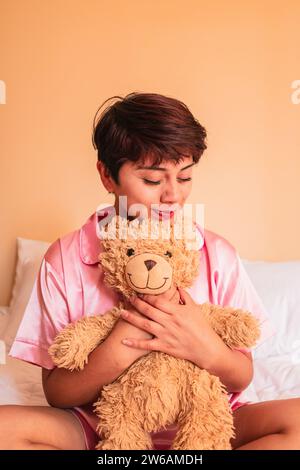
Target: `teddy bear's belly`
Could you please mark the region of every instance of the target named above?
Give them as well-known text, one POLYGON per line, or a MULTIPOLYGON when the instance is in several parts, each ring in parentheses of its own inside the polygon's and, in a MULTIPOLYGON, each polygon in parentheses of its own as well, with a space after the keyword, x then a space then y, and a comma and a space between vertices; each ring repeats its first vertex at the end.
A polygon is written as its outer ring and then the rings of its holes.
POLYGON ((145 418, 146 427, 149 432, 154 431, 158 431, 161 427, 175 422, 179 413, 182 400, 183 391, 186 385, 186 378, 189 373, 189 364, 193 365, 188 361, 181 360, 160 352, 151 352, 134 363, 121 379, 121 383, 123 381, 126 391, 131 390, 131 399, 135 401, 145 418))

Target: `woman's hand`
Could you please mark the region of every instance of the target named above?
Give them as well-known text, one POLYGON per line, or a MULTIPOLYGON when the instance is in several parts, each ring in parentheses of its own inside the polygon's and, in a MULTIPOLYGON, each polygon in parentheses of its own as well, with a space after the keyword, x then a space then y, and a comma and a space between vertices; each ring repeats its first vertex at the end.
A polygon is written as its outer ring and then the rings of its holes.
POLYGON ((126 338, 123 343, 131 347, 150 351, 153 350, 164 352, 178 358, 189 360, 201 367, 207 369, 217 360, 224 349, 224 344, 220 337, 216 334, 207 321, 201 314, 201 306, 196 304, 188 293, 182 289, 178 289, 182 304, 175 303, 168 299, 160 296, 144 295, 143 298, 136 298, 132 299, 132 304, 142 315, 142 317, 133 316, 131 312, 125 311, 121 314, 124 319, 137 327, 154 335, 154 339, 138 340, 131 337, 126 338), (126 340, 131 341, 131 344, 127 342, 126 340))
MULTIPOLYGON (((119 327, 117 328, 122 328, 126 335, 127 334, 133 335, 133 338, 140 339, 146 339, 153 338, 152 334, 138 327, 134 322, 130 323, 125 320, 124 321, 123 314, 118 320, 115 325, 114 328, 119 327)), ((130 313, 131 318, 133 317, 140 318, 144 318, 144 316, 133 308, 125 310, 130 313)))
MULTIPOLYGON (((126 336, 130 337, 134 340, 142 340, 153 339, 153 336, 154 335, 139 327, 135 320, 141 319, 145 319, 145 316, 138 311, 133 307, 133 308, 125 310, 130 314, 130 318, 134 321, 130 322, 126 321, 123 316, 119 318, 115 325, 114 329, 122 329, 122 333, 126 336)), ((180 300, 180 295, 177 289, 173 286, 164 293, 159 295, 160 299, 165 299, 178 304, 180 300)), ((141 355, 145 355, 149 353, 149 349, 145 350, 140 349, 141 355)))

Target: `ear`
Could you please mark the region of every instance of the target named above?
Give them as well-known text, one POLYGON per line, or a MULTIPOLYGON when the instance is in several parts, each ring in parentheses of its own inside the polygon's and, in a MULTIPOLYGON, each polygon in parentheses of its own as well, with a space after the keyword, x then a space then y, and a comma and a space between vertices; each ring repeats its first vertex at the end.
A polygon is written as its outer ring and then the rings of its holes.
POLYGON ((108 192, 114 192, 114 183, 112 178, 110 175, 108 170, 103 163, 104 162, 98 161, 97 162, 97 169, 101 180, 103 185, 108 192))

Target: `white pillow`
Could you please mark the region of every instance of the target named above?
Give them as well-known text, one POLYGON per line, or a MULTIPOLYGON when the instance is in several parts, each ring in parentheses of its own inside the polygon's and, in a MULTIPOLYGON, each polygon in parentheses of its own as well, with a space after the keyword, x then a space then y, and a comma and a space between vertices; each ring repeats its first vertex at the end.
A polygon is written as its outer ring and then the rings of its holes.
POLYGON ((19 294, 21 286, 25 280, 28 284, 33 286, 35 278, 41 263, 43 257, 50 244, 49 242, 27 239, 19 237, 17 239, 17 262, 14 283, 9 307, 12 308, 19 294))
POLYGON ((9 307, 6 307, 0 306, 0 376, 4 364, 6 363, 6 350, 5 343, 2 337, 3 334, 8 321, 9 316, 8 315, 9 307))
POLYGON ((7 324, 9 316, 9 307, 7 306, 0 306, 0 339, 2 339, 2 334, 3 334, 7 324))
POLYGON ((4 332, 4 339, 7 349, 10 348, 15 337, 20 323, 22 319, 26 306, 29 300, 38 271, 45 253, 50 245, 50 243, 42 241, 30 240, 21 238, 17 238, 17 247, 18 247, 16 272, 14 285, 12 294, 12 298, 9 307, 9 319, 4 332))
POLYGON ((253 352, 254 358, 263 358, 287 355, 291 357, 300 357, 300 261, 280 262, 274 262, 254 261, 242 260, 248 274, 252 281, 257 292, 266 308, 268 315, 277 333, 253 352))

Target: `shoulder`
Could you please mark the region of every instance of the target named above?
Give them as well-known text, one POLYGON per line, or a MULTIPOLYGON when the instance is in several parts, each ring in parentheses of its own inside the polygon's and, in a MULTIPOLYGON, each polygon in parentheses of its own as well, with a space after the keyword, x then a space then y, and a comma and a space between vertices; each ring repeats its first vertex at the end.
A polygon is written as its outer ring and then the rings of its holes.
POLYGON ((65 264, 65 260, 70 259, 74 259, 74 255, 75 257, 79 257, 79 251, 80 229, 77 229, 62 236, 55 240, 49 247, 46 252, 44 256, 44 261, 49 265, 59 274, 63 274, 65 264))
POLYGON ((80 228, 72 231, 59 238, 53 243, 50 246, 44 256, 45 261, 50 264, 55 271, 59 274, 64 273, 68 270, 73 273, 75 267, 82 263, 85 265, 95 265, 98 263, 99 247, 99 240, 97 236, 96 223, 97 225, 97 213, 93 213, 80 228))
POLYGON ((197 223, 197 228, 201 231, 203 238, 203 245, 202 249, 205 251, 208 258, 211 264, 217 264, 220 266, 229 266, 235 264, 238 258, 238 254, 236 249, 231 242, 224 237, 210 230, 205 229, 201 229, 197 223))

